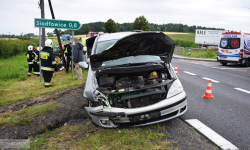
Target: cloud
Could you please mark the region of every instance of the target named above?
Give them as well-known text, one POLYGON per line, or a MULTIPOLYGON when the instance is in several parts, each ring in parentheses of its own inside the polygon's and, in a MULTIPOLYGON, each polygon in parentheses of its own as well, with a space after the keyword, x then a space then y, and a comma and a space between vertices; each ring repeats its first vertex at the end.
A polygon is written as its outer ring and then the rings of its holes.
MULTIPOLYGON (((85 23, 101 21, 107 21, 110 17, 116 22, 122 23, 127 22, 133 22, 137 16, 144 15, 150 23, 164 24, 171 23, 180 23, 189 25, 193 25, 210 27, 223 28, 233 30, 242 30, 247 31, 249 28, 250 20, 248 19, 250 15, 250 1, 246 0, 240 0, 236 1, 228 0, 205 0, 153 0, 94 0, 70 0, 72 1, 64 0, 52 1, 52 4, 56 19, 71 20, 76 20, 85 23)), ((0 4, 1 21, 0 28, 0 34, 8 34, 8 33, 20 35, 22 32, 27 33, 38 33, 38 28, 34 28, 34 18, 40 18, 41 16, 40 10, 38 7, 38 0, 28 0, 24 1, 16 0, 10 1, 1 1, 0 4)), ((48 3, 49 2, 45 0, 45 18, 52 19, 48 3)), ((52 32, 53 29, 46 29, 47 32, 52 32)))

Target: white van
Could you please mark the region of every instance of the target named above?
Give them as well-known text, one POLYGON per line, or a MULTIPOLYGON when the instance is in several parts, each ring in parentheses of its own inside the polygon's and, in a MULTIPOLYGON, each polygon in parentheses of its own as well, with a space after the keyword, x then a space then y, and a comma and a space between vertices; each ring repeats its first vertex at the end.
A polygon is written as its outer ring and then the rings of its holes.
POLYGON ((250 64, 250 33, 231 31, 233 32, 226 32, 222 33, 222 37, 221 38, 219 46, 218 44, 217 61, 218 61, 223 65, 227 65, 227 63, 233 63, 242 64, 246 66, 249 66, 250 64))

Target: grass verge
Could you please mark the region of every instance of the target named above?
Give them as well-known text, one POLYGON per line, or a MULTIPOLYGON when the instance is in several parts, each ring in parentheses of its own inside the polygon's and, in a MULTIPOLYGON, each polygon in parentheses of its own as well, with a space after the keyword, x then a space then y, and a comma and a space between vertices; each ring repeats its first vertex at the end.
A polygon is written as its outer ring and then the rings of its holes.
POLYGON ((194 33, 191 33, 187 34, 165 34, 168 35, 171 39, 176 40, 180 40, 194 42, 195 40, 195 34, 194 33))
POLYGON ((14 103, 33 97, 45 94, 52 93, 56 92, 57 90, 61 90, 69 88, 76 86, 84 85, 87 77, 87 70, 83 70, 83 79, 81 80, 75 80, 75 78, 76 74, 74 70, 74 75, 72 78, 71 73, 65 73, 65 70, 54 73, 53 75, 51 83, 52 83, 53 87, 47 88, 44 87, 44 82, 43 77, 41 83, 39 77, 35 76, 30 77, 23 81, 12 80, 4 81, 0 81, 1 84, 0 89, 0 105, 6 105, 14 103))
POLYGON ((11 112, 5 113, 1 115, 0 116, 0 126, 3 125, 19 125, 23 126, 31 124, 33 121, 34 117, 41 115, 45 115, 46 113, 51 111, 55 111, 57 107, 56 102, 51 102, 53 103, 47 103, 43 105, 35 107, 32 107, 20 110, 13 113, 11 112))
POLYGON ((106 129, 96 126, 91 123, 85 125, 81 125, 69 126, 67 125, 53 131, 47 132, 43 134, 35 136, 32 140, 31 145, 31 149, 41 149, 39 148, 52 149, 86 149, 167 149, 171 150, 173 149, 178 150, 179 148, 172 146, 169 140, 166 140, 166 134, 162 133, 157 133, 153 132, 152 128, 162 129, 164 125, 159 124, 141 128, 136 127, 134 128, 110 129, 106 129))
MULTIPOLYGON (((203 54, 203 50, 191 50, 190 55, 189 57, 189 51, 190 50, 186 49, 184 51, 184 56, 188 57, 197 58, 206 58, 213 59, 217 59, 217 50, 204 50, 204 57, 203 54)), ((174 54, 183 56, 183 50, 181 49, 176 49, 174 52, 174 54)))

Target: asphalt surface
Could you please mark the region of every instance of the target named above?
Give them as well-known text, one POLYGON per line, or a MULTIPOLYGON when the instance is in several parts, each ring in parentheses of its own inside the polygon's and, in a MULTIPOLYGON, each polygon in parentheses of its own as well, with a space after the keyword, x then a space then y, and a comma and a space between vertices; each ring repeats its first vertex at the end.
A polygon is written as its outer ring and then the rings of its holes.
POLYGON ((187 94, 188 98, 188 110, 182 117, 183 120, 190 119, 198 119, 210 128, 219 134, 240 149, 245 150, 250 149, 250 93, 245 93, 250 90, 250 67, 243 67, 238 65, 230 64, 226 66, 222 66, 219 62, 207 61, 203 61, 180 59, 172 59, 172 66, 178 65, 178 70, 179 78, 187 94), (213 80, 212 85, 212 93, 215 99, 206 99, 202 97, 205 93, 209 81, 205 78, 209 78, 213 80), (239 88, 248 91, 243 92, 234 88, 239 88))

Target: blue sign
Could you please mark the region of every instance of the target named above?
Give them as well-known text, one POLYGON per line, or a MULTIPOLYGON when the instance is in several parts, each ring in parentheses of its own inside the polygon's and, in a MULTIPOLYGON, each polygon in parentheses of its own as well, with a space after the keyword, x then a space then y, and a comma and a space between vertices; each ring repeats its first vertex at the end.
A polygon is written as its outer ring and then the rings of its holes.
POLYGON ((223 38, 237 38, 237 35, 224 35, 223 38))
POLYGON ((228 43, 227 44, 227 39, 226 41, 225 39, 221 41, 221 47, 226 47, 228 43))

